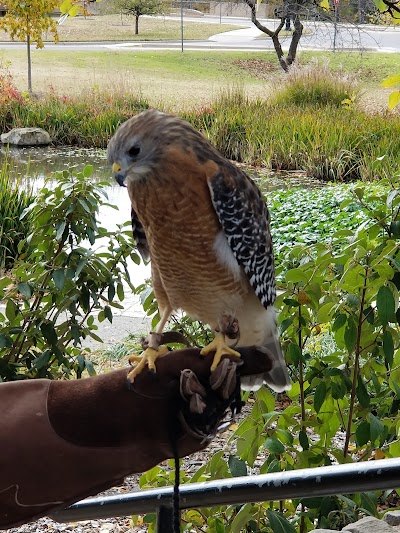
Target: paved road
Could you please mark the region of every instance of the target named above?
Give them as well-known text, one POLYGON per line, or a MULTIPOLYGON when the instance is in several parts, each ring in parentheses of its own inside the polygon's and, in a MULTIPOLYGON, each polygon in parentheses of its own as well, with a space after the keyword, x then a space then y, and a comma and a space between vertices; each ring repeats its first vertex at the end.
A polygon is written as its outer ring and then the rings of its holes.
MULTIPOLYGON (((318 22, 305 22, 306 31, 301 40, 299 50, 332 50, 334 41, 338 50, 380 51, 385 52, 400 52, 400 28, 369 26, 355 26, 344 24, 337 25, 336 30, 333 24, 318 22)), ((258 51, 274 49, 270 39, 260 39, 261 32, 247 19, 242 18, 222 17, 222 23, 229 24, 236 24, 246 28, 213 35, 208 40, 200 41, 184 41, 183 45, 185 50, 251 50, 258 51)), ((160 50, 181 49, 182 41, 159 41, 155 42, 143 41, 113 43, 107 42, 75 43, 47 43, 45 48, 40 51, 44 54, 48 50, 74 51, 83 50, 160 50)), ((185 17, 184 21, 203 21, 209 23, 220 23, 220 17, 207 17, 197 18, 185 17)), ((25 43, 0 43, 0 49, 8 49, 25 48, 25 43)), ((264 24, 272 28, 279 22, 276 20, 260 20, 264 24)), ((290 37, 282 37, 283 49, 287 51, 290 41, 290 37)))

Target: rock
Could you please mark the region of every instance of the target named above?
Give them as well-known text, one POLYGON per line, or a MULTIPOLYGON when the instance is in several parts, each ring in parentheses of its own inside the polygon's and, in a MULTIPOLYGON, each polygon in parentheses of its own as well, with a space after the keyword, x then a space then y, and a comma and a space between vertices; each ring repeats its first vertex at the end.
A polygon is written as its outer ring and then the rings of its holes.
POLYGON ((310 533, 337 533, 337 531, 329 529, 315 529, 309 532, 310 533))
POLYGON ((8 132, 1 135, 1 141, 3 144, 7 144, 19 146, 30 146, 47 145, 51 143, 51 139, 49 134, 44 129, 31 127, 29 128, 15 128, 8 132))
POLYGON ((102 524, 100 529, 100 533, 112 533, 115 529, 115 524, 111 523, 104 523, 102 524))
POLYGON ((396 526, 400 525, 400 510, 392 510, 386 512, 383 519, 391 526, 396 526))
POLYGON ((341 530, 353 533, 393 533, 392 527, 385 522, 374 517, 368 516, 354 523, 346 526, 341 530))

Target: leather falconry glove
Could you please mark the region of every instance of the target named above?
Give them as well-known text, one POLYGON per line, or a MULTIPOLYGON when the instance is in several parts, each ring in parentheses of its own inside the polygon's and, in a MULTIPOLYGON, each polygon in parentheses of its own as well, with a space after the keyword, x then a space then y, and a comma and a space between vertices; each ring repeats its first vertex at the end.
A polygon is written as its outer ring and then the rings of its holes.
POLYGON ((174 456, 173 447, 180 458, 205 448, 215 433, 230 404, 241 405, 238 396, 240 376, 269 372, 272 366, 271 357, 264 348, 240 348, 242 359, 230 356, 220 364, 214 373, 209 372, 213 357, 200 357, 200 349, 190 348, 170 352, 157 360, 157 372, 153 373, 146 369, 129 385, 127 381, 128 368, 81 380, 53 381, 42 379, 0 383, 0 403, 2 407, 0 442, 0 529, 10 528, 35 519, 120 483, 127 475, 146 471, 164 460, 174 456))

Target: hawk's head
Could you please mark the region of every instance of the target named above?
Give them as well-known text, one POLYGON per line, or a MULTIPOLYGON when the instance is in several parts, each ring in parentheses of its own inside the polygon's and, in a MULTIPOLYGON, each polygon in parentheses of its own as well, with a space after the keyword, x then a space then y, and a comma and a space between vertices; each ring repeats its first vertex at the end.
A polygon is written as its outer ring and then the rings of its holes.
POLYGON ((126 181, 144 179, 152 174, 156 170, 164 166, 171 148, 177 148, 183 152, 193 151, 199 160, 215 159, 217 157, 221 157, 208 141, 187 122, 178 117, 161 112, 152 108, 129 119, 120 126, 108 144, 108 161, 112 168, 116 181, 122 186, 126 186, 126 181))

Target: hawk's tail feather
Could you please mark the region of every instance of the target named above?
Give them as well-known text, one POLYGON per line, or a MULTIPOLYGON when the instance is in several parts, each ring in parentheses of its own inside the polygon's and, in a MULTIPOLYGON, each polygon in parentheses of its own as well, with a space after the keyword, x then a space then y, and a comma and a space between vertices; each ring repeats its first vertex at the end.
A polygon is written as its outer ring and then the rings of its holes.
POLYGON ((291 388, 291 383, 279 341, 277 338, 271 337, 264 346, 259 348, 267 353, 273 361, 273 366, 271 370, 263 374, 254 375, 246 377, 242 377, 241 382, 241 388, 244 390, 257 390, 265 383, 273 390, 276 392, 283 392, 291 388))

